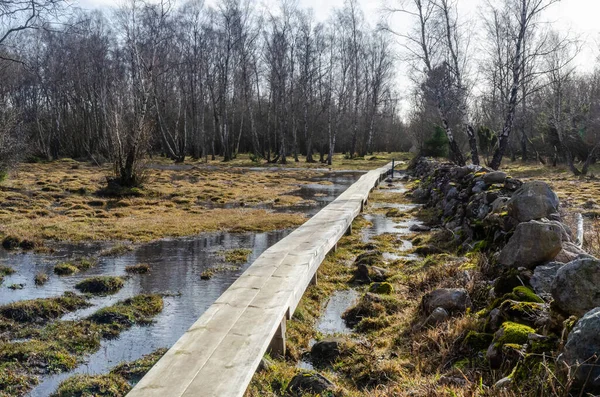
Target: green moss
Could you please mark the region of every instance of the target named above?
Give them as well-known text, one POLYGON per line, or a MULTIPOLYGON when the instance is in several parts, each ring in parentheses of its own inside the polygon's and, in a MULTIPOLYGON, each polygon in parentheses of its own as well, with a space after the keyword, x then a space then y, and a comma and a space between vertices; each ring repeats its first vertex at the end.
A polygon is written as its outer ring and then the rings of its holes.
POLYGON ((499 307, 502 313, 507 319, 518 320, 521 322, 533 322, 545 310, 545 306, 543 304, 534 302, 527 302, 511 300, 505 300, 499 307))
POLYGON ((96 351, 100 346, 100 341, 102 334, 102 328, 97 324, 84 319, 80 321, 58 321, 48 325, 34 334, 35 338, 42 341, 57 343, 71 353, 79 355, 86 353, 91 353, 96 351))
POLYGON ((463 345, 473 351, 479 351, 486 350, 493 341, 493 334, 483 333, 477 332, 472 330, 468 333, 463 342, 463 345))
POLYGON ((124 285, 124 281, 122 278, 113 276, 95 276, 84 280, 75 285, 75 287, 82 292, 86 293, 101 294, 112 294, 118 292, 124 285))
POLYGON ((119 332, 130 327, 135 324, 147 324, 151 322, 153 316, 161 312, 163 307, 163 301, 161 295, 139 295, 120 302, 112 306, 100 309, 89 318, 94 323, 110 325, 112 329, 109 331, 119 332))
POLYGON ((348 326, 352 328, 357 327, 359 323, 363 322, 363 326, 367 326, 373 320, 368 320, 362 321, 365 319, 375 319, 380 317, 383 318, 387 315, 393 314, 399 311, 402 307, 401 303, 394 297, 389 295, 376 295, 368 293, 361 297, 357 305, 349 309, 342 315, 348 326))
POLYGON ((361 264, 368 265, 374 265, 380 263, 382 259, 382 253, 378 250, 370 250, 372 251, 367 251, 357 256, 355 263, 357 265, 361 264))
POLYGON ((570 316, 570 317, 563 321, 563 334, 568 335, 571 331, 577 322, 578 321, 578 317, 574 316, 570 316))
POLYGON ((60 384, 56 392, 51 395, 53 397, 86 397, 90 396, 99 397, 119 397, 124 396, 130 391, 131 387, 125 379, 117 375, 110 375, 76 375, 69 378, 60 384))
POLYGON ((538 354, 549 353, 554 352, 558 347, 558 342, 559 342, 558 338, 554 336, 550 336, 541 340, 536 340, 530 341, 530 345, 529 352, 534 354, 538 354))
POLYGON ((66 313, 89 306, 88 301, 83 297, 72 293, 66 292, 63 296, 59 297, 20 301, 5 305, 0 306, 0 315, 7 319, 13 320, 19 322, 43 322, 60 317, 66 313))
POLYGON ((70 263, 59 263, 61 264, 57 264, 54 268, 54 273, 58 275, 71 275, 79 271, 77 267, 70 263))
POLYGON ((544 303, 544 300, 535 294, 530 288, 523 286, 519 286, 514 288, 512 293, 519 299, 515 299, 523 302, 529 302, 544 303))
POLYGON ((467 358, 462 358, 454 363, 453 366, 455 368, 461 370, 463 370, 469 367, 470 367, 470 360, 467 358))
POLYGON ((508 321, 503 323, 501 327, 501 332, 498 333, 499 337, 495 338, 494 342, 497 346, 501 346, 507 344, 515 344, 522 345, 528 342, 528 335, 531 333, 535 333, 534 329, 528 326, 508 321))
MULTIPOLYGON (((535 354, 526 354, 523 359, 521 359, 513 369, 509 377, 522 388, 524 388, 529 384, 536 388, 545 386, 539 384, 541 379, 548 378, 543 374, 548 373, 556 373, 556 366, 553 360, 543 359, 543 356, 535 354)), ((545 392, 541 395, 547 395, 545 392)), ((549 390, 547 392, 551 394, 549 390)))
POLYGON ((23 342, 3 343, 0 344, 0 362, 5 363, 14 362, 25 365, 28 368, 37 368, 42 369, 46 372, 53 373, 72 369, 76 367, 77 359, 65 349, 55 342, 50 342, 33 340, 23 342))
POLYGON ((369 288, 369 292, 380 294, 390 294, 394 291, 393 287, 390 283, 386 282, 375 282, 371 284, 369 288))
POLYGON ((392 218, 396 217, 400 217, 404 215, 404 212, 403 212, 397 208, 390 208, 385 214, 386 217, 390 217, 392 218))
POLYGON ((108 249, 106 249, 101 252, 100 252, 99 256, 108 257, 114 257, 124 255, 124 254, 133 250, 133 247, 130 245, 120 243, 108 249))
POLYGON ((146 355, 135 361, 121 364, 112 369, 110 373, 114 375, 118 375, 130 381, 136 381, 142 378, 168 350, 165 348, 161 348, 152 353, 146 355))
POLYGON ((5 396, 12 396, 25 395, 32 387, 38 383, 38 379, 36 376, 25 373, 20 364, 14 363, 6 363, 0 364, 0 395, 5 396))
POLYGON ((76 261, 73 265, 80 271, 87 270, 96 266, 97 262, 98 261, 94 258, 80 258, 80 259, 76 261))
POLYGON ((488 242, 484 240, 480 240, 474 244, 472 251, 475 252, 480 252, 485 251, 488 246, 488 242))

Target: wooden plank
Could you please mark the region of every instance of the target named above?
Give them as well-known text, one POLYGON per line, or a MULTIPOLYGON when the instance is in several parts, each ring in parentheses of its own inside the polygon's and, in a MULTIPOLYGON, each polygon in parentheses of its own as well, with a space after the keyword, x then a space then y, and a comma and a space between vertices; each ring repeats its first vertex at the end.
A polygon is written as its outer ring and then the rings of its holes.
POLYGON ((387 173, 391 169, 389 165, 366 173, 335 200, 300 227, 265 251, 214 303, 189 329, 134 388, 127 396, 133 397, 200 396, 238 397, 243 395, 261 359, 284 319, 293 313, 324 258, 351 226, 353 219, 359 214, 371 191, 387 173))

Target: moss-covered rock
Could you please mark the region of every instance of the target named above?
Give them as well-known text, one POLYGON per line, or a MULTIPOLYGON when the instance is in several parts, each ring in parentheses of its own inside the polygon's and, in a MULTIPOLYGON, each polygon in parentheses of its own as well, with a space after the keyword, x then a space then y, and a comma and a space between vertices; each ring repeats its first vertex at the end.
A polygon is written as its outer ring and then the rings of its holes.
POLYGON ((534 293, 532 289, 524 286, 518 286, 513 289, 512 294, 517 298, 516 300, 523 302, 529 302, 544 303, 544 300, 534 293))
MULTIPOLYGON (((527 343, 529 334, 535 333, 534 329, 528 326, 508 321, 502 324, 499 330, 495 333, 494 338, 486 353, 486 357, 488 360, 491 368, 497 369, 506 364, 505 361, 506 352, 512 352, 516 350, 520 350, 521 346, 527 343), (505 345, 508 345, 507 350, 505 349, 505 345)), ((510 358, 514 359, 512 353, 510 358)))
POLYGON ((382 252, 377 250, 371 250, 358 255, 354 263, 356 266, 361 265, 373 265, 378 263, 382 261, 383 256, 382 252))
POLYGON ((462 346, 472 351, 479 351, 486 350, 492 342, 494 337, 494 334, 476 332, 472 330, 473 331, 469 331, 462 344, 462 346))
POLYGON ((369 292, 373 293, 382 294, 389 294, 393 293, 393 287, 390 283, 386 282, 375 282, 371 284, 369 288, 369 292))
POLYGON ((494 339, 494 343, 497 345, 503 345, 509 343, 522 345, 527 343, 529 334, 535 333, 534 329, 530 327, 525 325, 507 321, 508 322, 503 323, 499 331, 495 334, 494 339))
POLYGON ((499 306, 499 318, 503 321, 510 321, 531 326, 541 323, 548 309, 548 305, 541 303, 524 301, 506 300, 499 306))

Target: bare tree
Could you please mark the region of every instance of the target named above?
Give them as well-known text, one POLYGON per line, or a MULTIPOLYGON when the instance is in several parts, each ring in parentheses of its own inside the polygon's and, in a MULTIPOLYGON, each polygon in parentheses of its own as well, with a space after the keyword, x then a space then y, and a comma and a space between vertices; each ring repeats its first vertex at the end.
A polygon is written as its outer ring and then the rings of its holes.
MULTIPOLYGON (((408 54, 408 59, 413 65, 415 71, 425 70, 425 76, 421 76, 422 81, 426 76, 436 74, 436 69, 440 70, 441 65, 448 65, 447 61, 443 58, 440 33, 438 27, 440 22, 438 10, 438 6, 434 0, 401 0, 398 8, 388 8, 389 13, 401 13, 411 16, 415 21, 415 28, 410 33, 399 33, 388 27, 387 29, 403 39, 403 46, 408 54)), ((447 111, 447 85, 433 86, 429 84, 423 86, 431 88, 432 92, 427 94, 436 98, 437 110, 441 124, 446 134, 454 161, 460 165, 465 165, 465 159, 456 140, 452 129, 447 111)))
MULTIPOLYGON (((498 145, 489 167, 496 169, 500 167, 504 153, 509 143, 509 140, 513 127, 518 99, 519 90, 523 76, 523 62, 525 62, 524 47, 524 43, 525 39, 530 32, 538 27, 539 18, 541 13, 551 5, 558 2, 560 0, 505 0, 502 4, 499 12, 494 12, 494 20, 508 25, 502 28, 509 34, 514 46, 512 52, 513 56, 510 65, 511 69, 510 86, 506 104, 506 110, 503 127, 499 137, 498 145), (502 17, 498 18, 499 13, 502 17)), ((493 10, 498 10, 489 2, 489 7, 493 10)), ((501 29, 500 25, 496 29, 501 29)))

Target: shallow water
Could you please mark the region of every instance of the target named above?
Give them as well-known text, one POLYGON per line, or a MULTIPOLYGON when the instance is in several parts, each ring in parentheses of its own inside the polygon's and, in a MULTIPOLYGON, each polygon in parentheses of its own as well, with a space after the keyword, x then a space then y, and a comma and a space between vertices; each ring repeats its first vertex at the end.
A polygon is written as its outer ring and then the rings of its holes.
POLYGON ((349 308, 355 305, 358 301, 359 295, 357 291, 353 289, 349 289, 347 290, 335 291, 329 300, 323 313, 317 324, 316 329, 318 331, 324 335, 343 334, 349 334, 353 331, 347 326, 342 318, 342 314, 349 308))
MULTIPOLYGON (((120 300, 142 293, 162 293, 167 295, 164 299, 164 309, 150 326, 136 326, 122 333, 118 339, 104 340, 99 351, 85 358, 85 362, 71 372, 42 377, 39 385, 28 395, 33 396, 47 396, 53 392, 61 381, 77 373, 90 374, 105 373, 120 362, 135 360, 159 348, 172 346, 193 323, 239 276, 262 252, 290 233, 292 229, 261 233, 230 234, 226 233, 208 233, 188 238, 162 240, 137 246, 133 251, 118 257, 101 257, 94 268, 70 276, 60 277, 53 274, 53 268, 56 263, 80 256, 95 256, 106 247, 106 243, 98 243, 75 245, 61 245, 53 255, 41 255, 32 253, 10 254, 0 248, 0 262, 11 266, 18 272, 6 277, 0 288, 0 305, 24 299, 43 298, 61 295, 65 291, 73 291, 75 284, 88 277, 96 275, 107 275, 126 276, 125 266, 148 262, 151 269, 150 274, 134 275, 128 278, 123 288, 117 294, 91 299, 92 307, 67 314, 63 320, 81 319, 93 313, 100 308, 111 305, 120 300), (209 280, 200 280, 202 271, 224 262, 219 252, 234 248, 248 248, 252 250, 249 260, 236 270, 218 272, 209 280), (34 278, 38 272, 44 272, 50 276, 45 286, 35 287, 34 278), (25 289, 13 291, 7 286, 22 283, 25 289)), ((316 205, 295 207, 294 211, 312 215, 333 200, 361 176, 360 172, 337 172, 313 179, 311 185, 301 185, 295 194, 307 199, 314 200, 316 205), (334 184, 319 184, 320 181, 328 181, 334 184)))
MULTIPOLYGON (((316 325, 316 330, 326 336, 352 333, 352 329, 347 326, 342 318, 344 312, 355 305, 359 299, 359 292, 353 289, 335 291, 329 299, 323 312, 316 325)), ((383 214, 363 214, 364 218, 370 221, 372 225, 363 229, 361 238, 363 242, 370 242, 373 237, 386 233, 392 233, 401 236, 411 234, 409 227, 420 222, 414 219, 399 221, 387 217, 383 214)), ((396 208, 404 212, 409 211, 418 205, 378 202, 369 204, 374 208, 396 208)), ((417 255, 411 254, 402 254, 383 252, 383 259, 391 261, 400 259, 409 260, 419 259, 417 255)), ((297 368, 305 370, 315 370, 308 353, 296 364, 297 368)), ((413 244, 408 240, 399 238, 397 249, 402 252, 412 250, 413 244)), ((391 187, 385 190, 387 192, 401 194, 407 191, 403 185, 396 180, 391 187)), ((309 347, 313 345, 315 341, 311 339, 309 347)))

